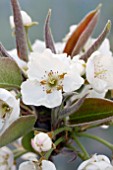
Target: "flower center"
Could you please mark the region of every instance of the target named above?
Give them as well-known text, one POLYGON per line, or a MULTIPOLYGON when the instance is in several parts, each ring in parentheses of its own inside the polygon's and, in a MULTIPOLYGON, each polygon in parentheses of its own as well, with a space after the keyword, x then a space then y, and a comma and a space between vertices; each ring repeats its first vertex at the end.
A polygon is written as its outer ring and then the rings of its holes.
POLYGON ((107 70, 100 70, 102 71, 95 72, 95 77, 94 75, 95 79, 97 77, 101 79, 103 76, 104 78, 104 74, 105 74, 107 70))
POLYGON ((11 112, 12 112, 12 108, 6 103, 4 101, 0 100, 0 118, 5 119, 6 115, 10 116, 11 112))
POLYGON ((45 73, 44 77, 42 77, 42 81, 40 81, 40 83, 43 87, 43 91, 46 91, 47 94, 52 93, 53 90, 63 90, 63 82, 62 82, 66 73, 58 74, 58 70, 57 72, 53 72, 51 69, 49 73, 48 74, 45 70, 46 75, 45 73))
POLYGON ((98 61, 95 61, 94 66, 94 75, 95 79, 96 77, 100 79, 105 80, 106 78, 107 71, 103 65, 102 65, 100 61, 96 60, 98 61))

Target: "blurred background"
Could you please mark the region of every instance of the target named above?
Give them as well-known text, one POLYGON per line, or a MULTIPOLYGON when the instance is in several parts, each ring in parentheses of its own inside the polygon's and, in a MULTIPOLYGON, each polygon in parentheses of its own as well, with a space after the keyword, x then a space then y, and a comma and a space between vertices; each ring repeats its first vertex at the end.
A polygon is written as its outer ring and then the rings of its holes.
MULTIPOLYGON (((69 26, 73 24, 78 24, 81 19, 90 11, 96 8, 96 6, 100 3, 102 3, 102 7, 99 21, 94 33, 93 37, 97 37, 100 32, 101 32, 107 21, 109 19, 113 22, 113 0, 20 0, 21 9, 26 11, 32 18, 33 21, 38 21, 39 25, 32 28, 31 27, 30 34, 31 41, 32 43, 36 40, 34 39, 39 39, 43 40, 43 28, 46 16, 49 9, 50 7, 52 10, 51 23, 51 27, 53 35, 55 41, 61 41, 65 36, 69 30, 69 26)), ((12 49, 15 47, 15 40, 13 36, 12 37, 12 33, 9 22, 9 16, 12 15, 10 0, 0 0, 0 40, 3 44, 7 50, 12 49)), ((109 149, 102 145, 97 142, 90 140, 86 140, 85 138, 81 140, 88 150, 90 154, 98 153, 99 154, 105 154, 110 157, 112 153, 109 149)), ((78 159, 72 163, 68 163, 69 159, 69 158, 68 154, 67 157, 66 156, 60 156, 54 157, 55 162, 57 166, 57 170, 76 170, 79 162, 80 160, 78 159)), ((88 131, 91 133, 93 133, 106 139, 108 139, 109 142, 113 143, 113 127, 108 128, 110 129, 104 130, 100 128, 88 131)), ((109 36, 112 50, 113 48, 113 28, 112 26, 111 32, 109 36)))
MULTIPOLYGON (((99 3, 102 3, 102 7, 99 21, 94 33, 94 37, 96 37, 101 31, 105 25, 108 19, 109 19, 113 22, 113 0, 61 0, 19 0, 21 7, 21 9, 27 11, 30 16, 32 17, 33 21, 38 21, 40 25, 33 27, 30 31, 30 36, 32 43, 38 38, 43 40, 43 28, 46 16, 49 8, 53 9, 52 10, 51 23, 51 27, 55 42, 56 41, 61 41, 69 30, 69 26, 73 24, 78 24, 83 17, 90 11, 96 8, 99 3)), ((15 43, 14 38, 11 34, 12 32, 10 28, 9 21, 9 17, 12 13, 11 9, 10 0, 0 0, 0 40, 8 50, 14 48, 15 43)), ((112 50, 113 48, 113 26, 111 32, 109 36, 111 44, 112 50)))

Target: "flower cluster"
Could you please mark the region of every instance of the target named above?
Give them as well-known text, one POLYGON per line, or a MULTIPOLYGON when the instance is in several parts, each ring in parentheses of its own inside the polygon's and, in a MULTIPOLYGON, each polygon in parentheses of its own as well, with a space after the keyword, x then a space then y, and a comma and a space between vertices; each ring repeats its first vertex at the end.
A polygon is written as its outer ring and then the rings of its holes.
POLYGON ((78 138, 85 137, 93 139, 105 145, 113 151, 113 145, 99 137, 89 134, 83 132, 88 129, 98 127, 103 127, 112 125, 113 113, 113 104, 112 100, 113 90, 113 56, 108 38, 106 38, 110 30, 111 23, 109 20, 100 34, 96 39, 92 38, 92 33, 97 23, 100 11, 100 6, 91 12, 77 25, 72 25, 68 33, 61 42, 54 43, 49 23, 51 14, 50 9, 45 22, 44 30, 45 38, 44 42, 38 39, 32 44, 31 44, 28 32, 31 27, 38 24, 37 22, 33 22, 30 16, 25 11, 21 11, 18 0, 11 0, 11 3, 13 11, 13 16, 10 16, 10 25, 16 39, 16 48, 9 51, 6 50, 2 44, 0 44, 0 126, 0 170, 16 170, 15 160, 20 157, 27 161, 25 161, 18 166, 19 170, 56 170, 57 166, 51 161, 52 157, 63 151, 64 147, 67 148, 65 152, 73 157, 71 161, 74 161, 78 155, 83 161, 77 170, 113 170, 113 166, 108 157, 104 155, 93 154, 92 158, 78 138), (9 144, 12 144, 14 148, 12 152, 8 147, 4 147, 9 144))

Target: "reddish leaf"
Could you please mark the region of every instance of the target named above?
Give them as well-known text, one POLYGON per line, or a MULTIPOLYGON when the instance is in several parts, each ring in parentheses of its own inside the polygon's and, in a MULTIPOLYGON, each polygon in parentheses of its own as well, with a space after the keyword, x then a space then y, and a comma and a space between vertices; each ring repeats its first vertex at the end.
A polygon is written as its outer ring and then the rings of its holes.
POLYGON ((18 55, 22 60, 26 61, 28 60, 27 51, 27 45, 25 36, 25 32, 23 24, 21 15, 20 11, 20 7, 18 1, 19 0, 11 0, 11 2, 13 10, 14 20, 15 26, 16 42, 17 49, 18 55))
POLYGON ((64 53, 66 53, 71 56, 78 54, 81 49, 87 41, 89 37, 92 33, 95 27, 99 16, 100 10, 100 5, 99 8, 90 12, 79 24, 73 33, 70 37, 66 44, 65 48, 64 49, 64 53))

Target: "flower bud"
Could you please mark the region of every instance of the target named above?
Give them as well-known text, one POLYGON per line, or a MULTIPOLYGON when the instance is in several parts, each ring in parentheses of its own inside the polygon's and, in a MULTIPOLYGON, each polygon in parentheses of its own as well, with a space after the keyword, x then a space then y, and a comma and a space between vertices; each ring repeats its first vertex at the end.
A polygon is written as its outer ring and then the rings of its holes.
POLYGON ((51 149, 52 147, 52 141, 50 137, 49 138, 48 134, 41 132, 35 136, 34 139, 32 139, 31 143, 33 148, 38 152, 40 153, 41 152, 45 152, 51 149))
POLYGON ((77 170, 113 170, 113 167, 110 162, 109 158, 104 155, 95 155, 97 154, 93 155, 90 159, 85 161, 82 163, 81 164, 78 168, 77 170))
MULTIPOLYGON (((21 11, 21 13, 23 24, 25 27, 29 27, 33 25, 36 25, 38 23, 36 22, 32 22, 32 20, 30 16, 24 11, 21 11)), ((11 17, 9 18, 11 27, 13 30, 15 28, 14 17, 13 16, 9 16, 11 17)))

